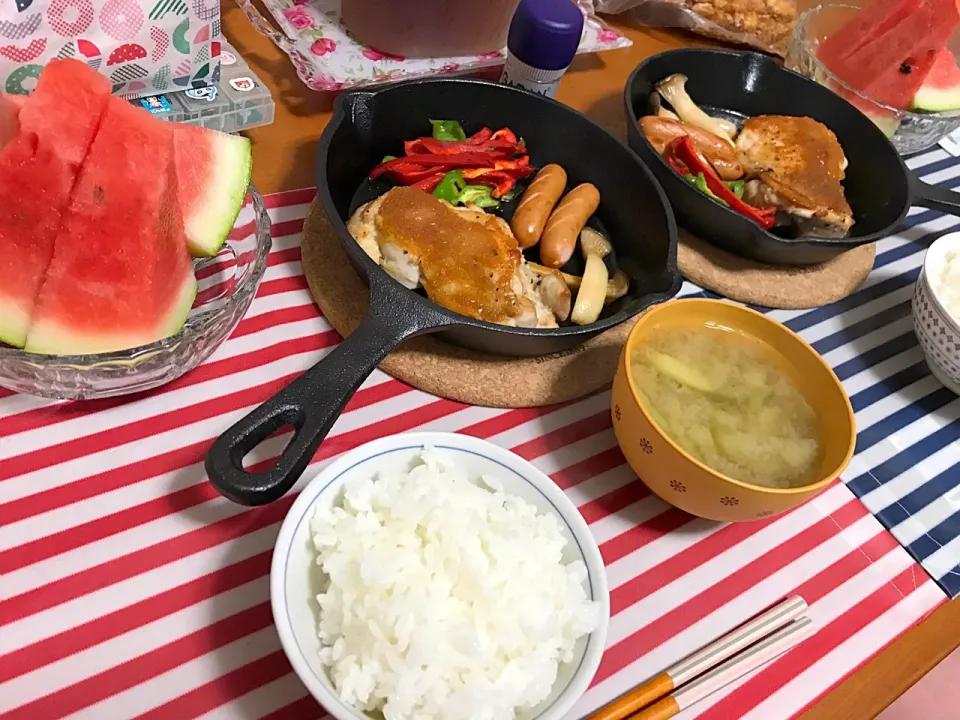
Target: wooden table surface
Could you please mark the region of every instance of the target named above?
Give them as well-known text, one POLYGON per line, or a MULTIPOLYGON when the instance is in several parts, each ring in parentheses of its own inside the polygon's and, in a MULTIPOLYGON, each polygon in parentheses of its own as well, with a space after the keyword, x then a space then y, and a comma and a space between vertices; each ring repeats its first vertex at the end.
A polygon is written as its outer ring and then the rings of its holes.
MULTIPOLYGON (((315 185, 313 166, 315 145, 329 117, 333 96, 308 90, 297 77, 287 57, 268 40, 257 33, 237 6, 228 0, 223 0, 223 32, 271 91, 277 105, 275 123, 248 132, 254 144, 254 183, 263 194, 315 185)), ((945 604, 922 623, 901 637, 806 712, 803 720, 863 720, 874 717, 960 644, 960 600, 945 604)), ((621 88, 630 72, 644 58, 659 51, 683 46, 708 45, 708 41, 678 32, 653 30, 615 19, 610 22, 628 35, 634 43, 630 48, 577 58, 560 85, 558 98, 624 137, 625 133, 621 88)))

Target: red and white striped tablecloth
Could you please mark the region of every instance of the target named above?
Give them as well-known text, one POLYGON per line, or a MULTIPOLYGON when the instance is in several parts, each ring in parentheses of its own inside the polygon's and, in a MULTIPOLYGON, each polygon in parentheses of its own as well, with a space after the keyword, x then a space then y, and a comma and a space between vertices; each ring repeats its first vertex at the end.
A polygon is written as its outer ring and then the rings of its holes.
MULTIPOLYGON (((265 508, 242 508, 220 497, 206 480, 202 460, 213 438, 322 357, 339 339, 311 301, 299 264, 300 232, 312 189, 268 197, 275 239, 268 272, 248 315, 234 334, 202 367, 166 387, 137 397, 79 403, 52 403, 9 393, 0 394, 0 714, 7 720, 162 718, 188 719, 320 718, 324 714, 292 673, 278 642, 269 607, 268 576, 272 545, 293 494, 265 508)), ((946 599, 944 594, 841 482, 790 514, 761 522, 723 526, 690 517, 653 497, 628 469, 612 435, 606 391, 561 407, 509 411, 466 406, 427 395, 377 372, 363 385, 321 448, 307 477, 339 454, 380 435, 418 429, 457 431, 489 439, 518 453, 552 476, 580 508, 602 548, 611 587, 612 616, 607 652, 593 685, 570 717, 578 718, 790 592, 802 594, 820 631, 767 668, 683 715, 721 720, 738 717, 772 720, 794 716, 946 599)), ((265 445, 266 455, 279 449, 280 437, 265 445)))

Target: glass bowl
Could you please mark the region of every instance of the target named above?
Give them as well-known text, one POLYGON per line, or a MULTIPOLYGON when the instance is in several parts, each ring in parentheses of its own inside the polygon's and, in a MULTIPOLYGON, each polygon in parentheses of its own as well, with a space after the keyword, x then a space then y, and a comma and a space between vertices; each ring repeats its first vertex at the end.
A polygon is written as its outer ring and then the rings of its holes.
POLYGON ((260 194, 251 185, 246 196, 242 210, 226 244, 216 257, 193 261, 200 291, 183 329, 175 335, 154 343, 123 351, 90 355, 56 356, 35 354, 0 345, 0 386, 22 393, 52 399, 89 399, 110 397, 148 390, 170 382, 198 366, 232 333, 248 309, 264 275, 271 246, 270 221, 260 194))
POLYGON ((799 18, 789 45, 786 60, 786 67, 815 80, 845 98, 872 119, 889 138, 899 153, 904 155, 925 150, 960 128, 960 112, 940 113, 913 112, 888 106, 849 86, 820 61, 816 54, 819 44, 856 15, 861 8, 851 5, 821 5, 807 11, 799 18))

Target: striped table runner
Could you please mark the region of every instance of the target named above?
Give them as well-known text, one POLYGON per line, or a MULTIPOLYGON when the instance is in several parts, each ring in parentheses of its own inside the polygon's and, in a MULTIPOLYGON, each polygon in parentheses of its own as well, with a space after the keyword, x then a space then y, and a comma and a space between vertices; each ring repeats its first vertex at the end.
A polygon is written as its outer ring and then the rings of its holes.
MULTIPOLYGON (((166 387, 132 398, 82 403, 53 403, 7 393, 0 396, 0 713, 6 720, 175 718, 299 720, 325 716, 289 669, 273 627, 267 598, 271 547, 293 495, 260 509, 241 508, 218 496, 205 479, 202 457, 213 438, 324 355, 339 340, 311 301, 299 264, 300 232, 312 189, 269 197, 275 242, 264 284, 237 332, 202 367, 166 387)), ((841 481, 788 515, 753 523, 724 526, 687 516, 650 495, 625 464, 612 435, 606 391, 559 407, 534 410, 499 410, 466 406, 424 394, 377 372, 363 385, 321 448, 308 475, 344 451, 383 434, 418 429, 457 431, 489 439, 524 456, 553 477, 579 507, 601 546, 611 586, 612 618, 607 651, 593 685, 569 718, 579 718, 785 595, 798 592, 808 601, 819 632, 789 654, 684 714, 685 718, 777 720, 794 716, 946 599, 945 594, 841 481)), ((901 251, 902 239, 881 247, 881 265, 862 294, 871 299, 848 304, 843 314, 789 314, 843 372, 867 432, 899 414, 943 424, 946 398, 935 407, 919 399, 940 392, 928 384, 904 322, 910 271, 919 264, 919 254, 901 251), (883 399, 879 378, 912 371, 925 394, 900 379, 902 400, 883 399), (877 330, 900 340, 876 339, 863 325, 879 314, 877 330)), ((925 212, 906 236, 921 237, 946 223, 925 212)), ((265 458, 278 451, 285 439, 277 437, 257 450, 265 458)))
MULTIPOLYGON (((768 313, 802 335, 834 368, 849 393, 859 427, 856 454, 844 478, 847 485, 952 598, 960 594, 960 398, 942 386, 928 370, 912 328, 911 300, 926 249, 940 236, 960 229, 960 219, 913 207, 901 232, 879 243, 875 266, 864 285, 852 297, 819 310, 795 312, 777 311, 768 313)), ((924 181, 960 191, 960 160, 939 149, 909 158, 907 163, 924 181)))

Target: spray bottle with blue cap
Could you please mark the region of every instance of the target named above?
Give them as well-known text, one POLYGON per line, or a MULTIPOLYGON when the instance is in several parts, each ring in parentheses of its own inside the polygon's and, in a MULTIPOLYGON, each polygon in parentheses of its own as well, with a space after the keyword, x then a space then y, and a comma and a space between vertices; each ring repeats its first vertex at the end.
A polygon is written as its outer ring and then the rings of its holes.
POLYGON ((521 0, 510 26, 508 38, 508 53, 501 78, 501 82, 554 98, 561 78, 575 56, 583 33, 584 17, 579 8, 570 0, 521 0))

